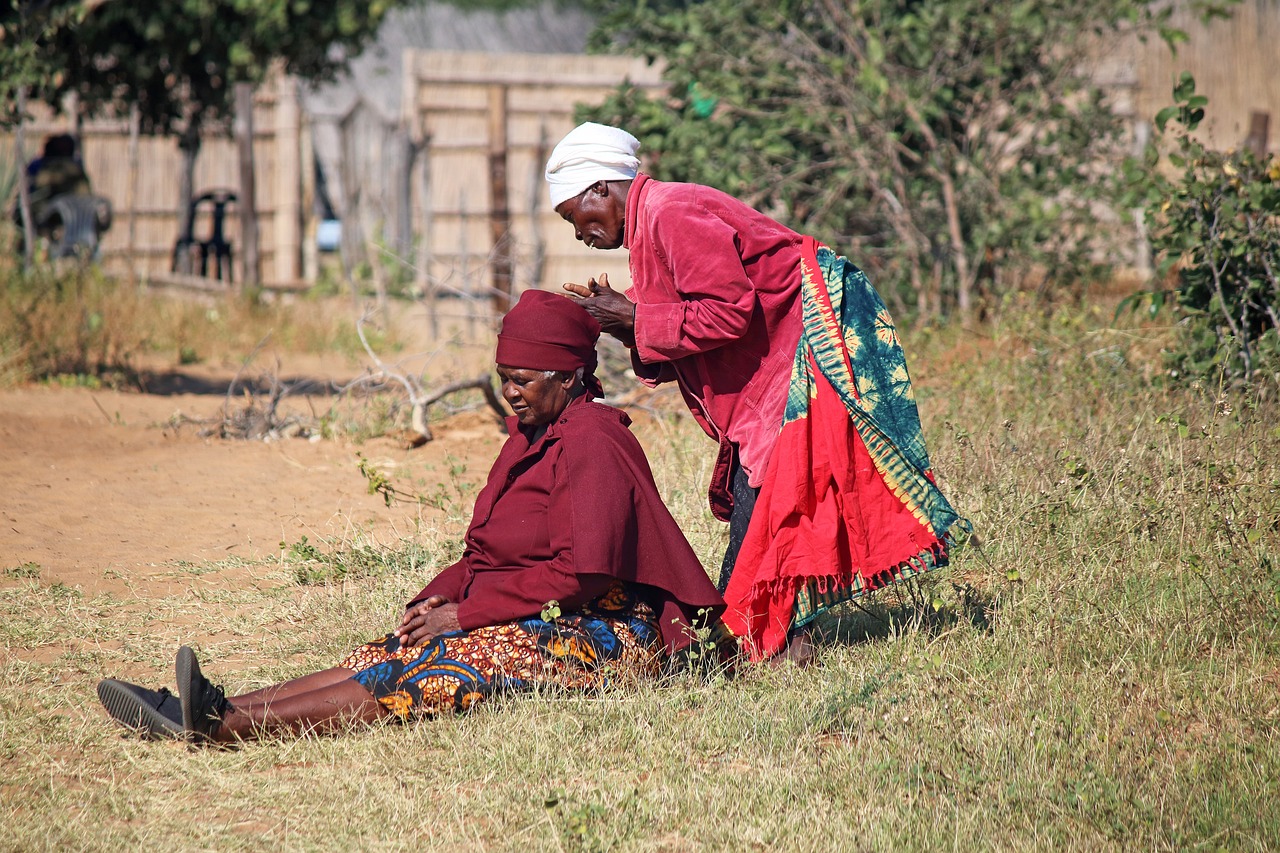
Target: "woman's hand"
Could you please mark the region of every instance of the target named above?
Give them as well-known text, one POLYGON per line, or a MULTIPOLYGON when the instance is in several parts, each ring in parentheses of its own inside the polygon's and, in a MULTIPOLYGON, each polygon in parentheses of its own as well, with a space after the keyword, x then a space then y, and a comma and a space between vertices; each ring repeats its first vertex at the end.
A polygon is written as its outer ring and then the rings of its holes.
POLYGON ((460 629, 457 616, 458 604, 449 603, 443 596, 436 595, 414 605, 406 610, 400 626, 393 632, 401 641, 402 647, 412 647, 424 644, 439 635, 460 629))
POLYGON ((578 297, 578 303, 600 324, 602 331, 613 336, 628 346, 634 346, 635 305, 624 295, 612 289, 608 281, 607 274, 601 274, 598 283, 595 278, 591 278, 586 285, 571 283, 562 284, 564 289, 578 297))

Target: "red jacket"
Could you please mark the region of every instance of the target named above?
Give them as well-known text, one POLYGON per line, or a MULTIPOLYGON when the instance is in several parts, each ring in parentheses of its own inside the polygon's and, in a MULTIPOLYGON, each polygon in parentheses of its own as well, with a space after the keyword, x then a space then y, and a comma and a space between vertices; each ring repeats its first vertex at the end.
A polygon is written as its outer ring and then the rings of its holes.
POLYGON ((476 501, 463 558, 439 574, 409 605, 438 594, 457 604, 460 627, 470 629, 538 616, 545 604, 554 599, 566 611, 602 595, 615 578, 639 587, 658 614, 664 641, 672 652, 689 644, 688 624, 709 621, 698 612, 706 607, 713 618, 722 612, 723 602, 659 495, 642 449, 628 428, 627 414, 584 397, 575 399, 532 445, 513 417, 506 422, 510 436, 502 448, 476 501))
POLYGON ((632 288, 626 293, 636 304, 633 365, 640 380, 650 385, 675 379, 695 419, 722 446, 711 486, 711 505, 716 516, 727 521, 729 507, 729 463, 734 445, 754 487, 761 484, 781 425, 789 381, 802 326, 800 291, 800 235, 721 191, 695 184, 659 182, 642 173, 633 181, 626 203, 624 244, 628 249, 632 288))

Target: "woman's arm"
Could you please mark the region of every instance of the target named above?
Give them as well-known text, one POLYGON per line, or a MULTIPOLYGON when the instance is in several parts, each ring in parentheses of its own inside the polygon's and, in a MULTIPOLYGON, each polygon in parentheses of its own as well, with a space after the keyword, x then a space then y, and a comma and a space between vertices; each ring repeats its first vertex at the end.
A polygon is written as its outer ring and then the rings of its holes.
POLYGON ((634 325, 636 351, 645 363, 668 361, 712 350, 737 340, 747 332, 757 304, 757 295, 743 265, 736 230, 700 204, 667 205, 657 214, 652 236, 653 247, 671 273, 680 300, 675 302, 641 302, 636 305, 634 325))
POLYGON ((457 616, 458 605, 449 602, 441 596, 432 596, 424 601, 410 606, 406 611, 400 625, 393 633, 400 638, 403 645, 409 647, 420 645, 441 634, 460 629, 457 616))

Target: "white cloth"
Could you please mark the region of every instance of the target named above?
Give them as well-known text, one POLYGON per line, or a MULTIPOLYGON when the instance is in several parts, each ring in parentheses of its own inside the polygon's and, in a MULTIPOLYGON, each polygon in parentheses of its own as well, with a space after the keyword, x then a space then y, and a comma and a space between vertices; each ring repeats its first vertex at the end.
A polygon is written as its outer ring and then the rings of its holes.
POLYGON ((580 125, 566 135, 553 149, 546 166, 545 175, 553 208, 578 195, 598 181, 629 180, 636 176, 641 161, 635 156, 640 144, 635 137, 622 129, 591 122, 580 125))

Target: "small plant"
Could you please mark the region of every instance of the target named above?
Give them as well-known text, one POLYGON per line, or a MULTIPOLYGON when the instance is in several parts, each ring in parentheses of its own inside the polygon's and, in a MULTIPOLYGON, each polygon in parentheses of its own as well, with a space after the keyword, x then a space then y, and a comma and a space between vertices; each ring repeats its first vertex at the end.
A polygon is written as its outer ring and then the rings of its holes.
POLYGON ((17 566, 6 568, 3 573, 6 578, 21 579, 31 579, 40 577, 41 566, 34 562, 26 562, 17 566))
POLYGON ((438 555, 422 544, 410 543, 399 549, 361 544, 326 551, 304 536, 296 543, 280 542, 281 560, 292 567, 295 581, 301 585, 321 585, 351 579, 374 577, 386 574, 402 574, 412 577, 419 576, 425 566, 439 563, 443 559, 451 562, 454 557, 449 549, 438 555))
POLYGON ((394 485, 386 474, 378 469, 367 459, 361 454, 357 454, 359 472, 367 480, 367 493, 381 495, 387 508, 391 507, 395 499, 406 500, 421 504, 426 503, 427 499, 422 496, 401 489, 394 485))

